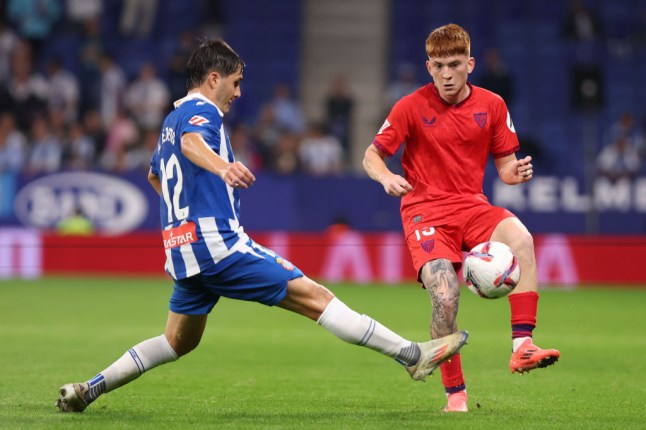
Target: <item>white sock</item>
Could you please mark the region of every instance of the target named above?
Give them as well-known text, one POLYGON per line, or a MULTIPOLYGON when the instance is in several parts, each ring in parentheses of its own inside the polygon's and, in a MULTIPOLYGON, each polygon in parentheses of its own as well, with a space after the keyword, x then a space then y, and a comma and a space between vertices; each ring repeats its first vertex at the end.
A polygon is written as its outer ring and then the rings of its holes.
POLYGON ((393 358, 399 359, 414 364, 419 357, 419 346, 403 338, 366 315, 360 315, 335 297, 330 302, 318 320, 317 323, 342 340, 354 344, 367 347, 393 358))
POLYGON ((514 338, 513 341, 512 352, 516 352, 517 350, 525 340, 530 339, 532 338, 530 337, 517 337, 519 338, 514 338))
POLYGON ((144 341, 132 347, 120 358, 88 382, 90 383, 89 397, 93 400, 101 394, 111 391, 134 380, 146 371, 165 363, 177 360, 178 356, 173 349, 164 334, 144 341))

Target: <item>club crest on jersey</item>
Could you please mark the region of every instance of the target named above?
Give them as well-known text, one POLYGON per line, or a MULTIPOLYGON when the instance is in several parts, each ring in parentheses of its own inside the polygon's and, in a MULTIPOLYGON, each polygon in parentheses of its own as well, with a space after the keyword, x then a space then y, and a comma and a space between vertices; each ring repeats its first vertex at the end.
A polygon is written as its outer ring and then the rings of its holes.
POLYGON ((193 125, 196 125, 201 126, 205 124, 209 123, 209 120, 199 115, 195 115, 191 118, 190 118, 188 122, 193 125))
POLYGON ((434 248, 434 239, 430 239, 432 240, 428 240, 421 243, 421 246, 424 251, 428 253, 431 253, 434 248))
POLYGON ((487 113, 485 112, 480 112, 478 113, 474 113, 474 118, 476 123, 481 129, 485 126, 487 119, 487 113))

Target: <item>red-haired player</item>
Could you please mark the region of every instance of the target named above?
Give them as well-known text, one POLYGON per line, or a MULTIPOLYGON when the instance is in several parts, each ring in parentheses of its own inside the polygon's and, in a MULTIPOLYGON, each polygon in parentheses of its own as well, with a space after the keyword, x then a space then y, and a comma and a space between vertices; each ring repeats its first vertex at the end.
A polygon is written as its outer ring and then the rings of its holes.
MULTIPOLYGON (((536 324, 538 285, 533 240, 525 226, 509 210, 491 205, 483 193, 482 186, 488 155, 492 154, 500 179, 508 185, 520 184, 533 179, 533 168, 530 156, 517 160, 515 153, 520 147, 507 107, 500 96, 468 83, 468 76, 473 70, 476 61, 470 55, 470 36, 461 26, 450 24, 434 29, 426 40, 427 70, 434 81, 397 101, 366 153, 362 164, 370 177, 381 184, 389 195, 402 197, 401 216, 407 242, 418 277, 430 295, 433 307, 430 333, 434 339, 457 331, 456 318, 459 300, 459 287, 456 272, 462 263, 462 252, 486 240, 506 243, 518 256, 521 268, 521 280, 510 296, 513 349, 509 370, 520 373, 552 364, 561 356, 557 350, 542 350, 532 343, 532 332, 536 324), (391 173, 383 159, 394 154, 404 145, 402 161, 405 177, 391 173)), ((445 411, 468 411, 466 389, 459 355, 440 366, 448 401, 445 411)))

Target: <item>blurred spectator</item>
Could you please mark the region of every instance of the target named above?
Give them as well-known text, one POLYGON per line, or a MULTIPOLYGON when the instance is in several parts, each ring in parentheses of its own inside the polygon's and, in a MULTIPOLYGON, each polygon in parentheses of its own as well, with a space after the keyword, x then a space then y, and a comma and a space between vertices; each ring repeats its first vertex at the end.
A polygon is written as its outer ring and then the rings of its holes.
POLYGON ((342 76, 338 76, 333 79, 327 95, 326 102, 326 117, 329 133, 337 138, 341 144, 343 149, 345 163, 350 163, 351 146, 352 117, 354 102, 352 95, 350 93, 346 79, 342 76))
POLYGON ((145 63, 140 66, 138 78, 127 88, 125 96, 125 104, 129 109, 138 125, 144 129, 156 129, 160 127, 166 113, 170 100, 169 90, 165 82, 158 78, 156 74, 156 67, 151 63, 145 63))
POLYGON ((40 116, 34 119, 31 126, 30 143, 31 150, 28 161, 27 168, 29 172, 33 174, 40 173, 49 173, 54 172, 60 169, 62 160, 62 144, 52 131, 46 117, 40 116))
POLYGON ((352 230, 349 221, 345 215, 340 214, 335 216, 329 225, 327 229, 326 233, 332 236, 342 235, 352 230))
POLYGON ((68 124, 78 120, 79 94, 79 83, 77 77, 63 68, 59 59, 55 58, 49 61, 48 66, 49 81, 48 108, 50 112, 57 111, 62 113, 66 124, 68 124))
POLYGON ((288 84, 283 83, 275 86, 273 98, 269 103, 273 110, 274 117, 276 122, 279 127, 292 133, 301 134, 304 130, 304 117, 300 105, 292 96, 290 88, 288 84))
POLYGON ((94 227, 92 221, 84 215, 83 211, 77 206, 69 216, 63 218, 56 226, 56 234, 63 235, 88 236, 94 233, 94 227))
POLYGON ((25 135, 16 128, 15 119, 13 114, 9 112, 0 114, 0 172, 18 172, 24 165, 26 156, 27 146, 25 135))
POLYGON ((239 123, 233 129, 230 136, 230 141, 234 155, 236 160, 242 163, 253 172, 261 170, 263 163, 262 158, 257 150, 246 125, 239 123))
POLYGON ((39 74, 32 71, 31 57, 28 48, 22 47, 15 50, 12 60, 12 77, 7 88, 8 94, 8 99, 6 103, 15 114, 17 125, 21 130, 26 132, 30 127, 32 119, 38 115, 44 115, 47 111, 48 87, 47 81, 39 74))
POLYGON ((589 10, 584 0, 570 0, 569 9, 563 22, 562 29, 564 36, 571 40, 581 42, 590 42, 600 38, 602 35, 601 21, 589 10))
POLYGON ((103 11, 103 0, 65 0, 66 8, 66 18, 68 22, 72 27, 72 31, 76 33, 81 34, 85 22, 89 20, 95 20, 100 17, 100 16, 103 11))
POLYGON ((340 142, 336 137, 326 133, 324 127, 320 124, 316 123, 312 123, 308 128, 307 134, 301 142, 298 153, 300 163, 304 172, 319 176, 340 173, 343 169, 343 149, 340 142))
POLYGON ((50 35, 55 22, 57 21, 61 14, 61 5, 59 0, 9 0, 7 7, 9 17, 21 38, 29 41, 35 58, 39 57, 43 43, 50 35))
POLYGON ((181 32, 176 42, 176 46, 169 58, 168 63, 168 84, 170 93, 171 103, 185 96, 187 92, 186 73, 186 65, 190 54, 194 48, 196 43, 196 38, 194 33, 188 30, 181 32))
POLYGON ((638 173, 641 167, 641 163, 636 149, 631 144, 627 136, 620 136, 610 144, 605 146, 599 154, 597 160, 597 166, 600 174, 614 181, 626 178, 632 178, 638 173))
POLYGON ((273 152, 272 162, 270 166, 273 172, 283 175, 288 175, 297 172, 299 167, 298 160, 298 151, 300 142, 297 134, 286 132, 281 134, 273 152))
POLYGON ((104 50, 103 39, 101 33, 101 26, 99 18, 91 18, 83 22, 84 33, 81 39, 82 43, 78 53, 79 57, 79 77, 81 89, 81 111, 98 108, 101 100, 101 84, 100 61, 101 55, 104 50))
POLYGON ((414 92, 422 86, 417 79, 416 67, 411 64, 401 64, 397 69, 395 80, 389 83, 386 89, 384 104, 385 116, 389 113, 395 103, 404 96, 414 92))
POLYGON ((96 164, 100 161, 100 157, 104 150, 106 145, 106 133, 102 123, 98 110, 88 110, 83 114, 82 123, 84 133, 92 142, 95 154, 94 159, 94 163, 96 164))
POLYGON ((226 14, 226 7, 223 7, 222 0, 201 0, 200 3, 199 13, 202 18, 201 26, 199 29, 199 33, 210 39, 213 39, 222 37, 222 28, 226 23, 227 19, 226 14))
POLYGON ((67 137, 67 141, 63 149, 63 154, 64 164, 67 168, 83 170, 93 169, 95 156, 95 148, 94 143, 90 137, 85 134, 83 127, 80 123, 74 122, 69 127, 67 137))
POLYGON ((127 86, 127 81, 124 72, 111 55, 107 53, 103 53, 100 58, 100 69, 101 73, 100 80, 100 103, 99 108, 102 122, 105 128, 109 128, 115 120, 118 112, 122 105, 125 91, 127 86))
POLYGON ((159 136, 159 130, 152 130, 152 129, 144 132, 143 138, 126 147, 125 155, 121 167, 124 170, 134 170, 138 169, 146 171, 150 168, 150 162, 153 154, 157 147, 159 136))
POLYGON ((121 109, 117 117, 110 127, 107 132, 105 149, 102 154, 100 162, 101 166, 107 170, 122 170, 125 156, 128 147, 136 144, 139 137, 139 131, 134 121, 125 109, 121 109))
POLYGON ((16 34, 8 24, 6 20, 0 19, 0 85, 6 85, 10 78, 11 68, 10 64, 13 53, 18 46, 19 40, 16 34))
POLYGON ((123 0, 122 9, 119 27, 122 36, 137 35, 141 37, 147 37, 151 31, 153 26, 157 8, 157 0, 123 0))
POLYGON ((635 149, 641 158, 646 158, 646 135, 632 112, 624 112, 619 117, 611 126, 606 141, 609 142, 615 142, 620 139, 625 139, 628 141, 628 145, 635 149))
POLYGON ((255 125, 253 134, 254 136, 254 140, 258 143, 260 154, 263 160, 263 164, 267 166, 272 165, 273 161, 272 161, 274 150, 277 145, 283 131, 276 120, 273 107, 270 105, 264 105, 261 109, 257 123, 255 125))
POLYGON ((487 50, 484 55, 484 70, 481 75, 479 85, 484 88, 489 90, 501 96, 508 106, 513 100, 513 79, 508 72, 499 50, 491 48, 487 50))

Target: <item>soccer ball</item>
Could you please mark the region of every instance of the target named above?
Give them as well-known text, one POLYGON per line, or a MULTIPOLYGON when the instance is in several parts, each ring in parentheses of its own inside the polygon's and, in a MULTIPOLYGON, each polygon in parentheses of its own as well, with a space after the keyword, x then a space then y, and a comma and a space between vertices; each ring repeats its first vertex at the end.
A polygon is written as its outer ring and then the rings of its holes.
POLYGON ((467 254, 464 265, 464 277, 467 287, 475 294, 488 299, 498 298, 509 294, 516 286, 520 278, 520 267, 517 258, 511 249, 503 243, 490 241, 482 243, 476 246, 467 254))

